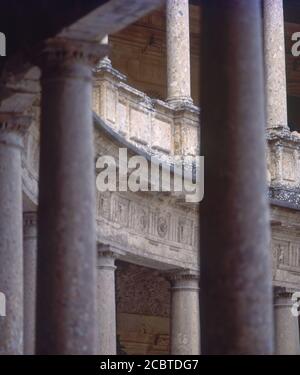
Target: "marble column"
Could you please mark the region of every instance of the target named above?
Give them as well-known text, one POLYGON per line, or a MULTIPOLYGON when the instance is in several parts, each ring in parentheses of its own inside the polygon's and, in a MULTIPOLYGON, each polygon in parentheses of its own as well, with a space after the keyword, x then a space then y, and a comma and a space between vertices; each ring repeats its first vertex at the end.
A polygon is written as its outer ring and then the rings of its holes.
POLYGON ((298 317, 293 316, 291 309, 293 304, 292 299, 292 293, 282 288, 275 288, 274 295, 274 307, 275 329, 275 354, 282 355, 299 355, 300 353, 299 330, 298 317))
POLYGON ((23 135, 30 123, 30 119, 22 116, 0 114, 0 210, 1 214, 0 227, 0 292, 5 295, 6 303, 6 316, 0 316, 0 354, 23 354, 23 242, 22 196, 22 186, 21 149, 23 145, 22 139, 23 135))
POLYGON ((99 343, 98 354, 103 355, 116 355, 116 307, 115 284, 115 272, 116 268, 115 263, 116 253, 113 252, 110 246, 103 245, 99 244, 98 247, 97 276, 97 294, 98 298, 97 302, 98 306, 98 321, 99 343))
POLYGON ((186 102, 190 103, 192 102, 191 95, 190 61, 189 10, 189 0, 167 0, 166 11, 166 27, 167 49, 167 102, 176 106, 186 102))
POLYGON ((265 66, 266 92, 266 104, 267 126, 268 129, 276 129, 280 130, 284 128, 288 129, 287 110, 287 99, 286 76, 285 50, 284 27, 283 4, 283 0, 264 0, 264 44, 265 66))
POLYGON ((24 278, 24 354, 31 355, 35 353, 35 319, 36 297, 36 266, 37 244, 37 217, 36 212, 25 212, 23 215, 23 237, 24 247, 23 245, 24 252, 23 256, 24 278))
POLYGON ((171 283, 171 341, 171 355, 195 355, 200 354, 200 323, 199 300, 199 274, 192 272, 180 272, 170 275, 169 279, 171 283))
POLYGON ((99 43, 91 43, 66 40, 57 38, 46 43, 37 59, 41 69, 41 123, 38 230, 37 281, 37 315, 36 354, 95 354, 97 337, 96 304, 96 224, 95 209, 96 205, 94 151, 92 112, 92 68, 100 58, 107 54, 107 48, 99 43))
POLYGON ((200 234, 201 336, 201 350, 203 354, 273 354, 273 306, 269 217, 269 204, 267 196, 265 141, 265 101, 264 88, 261 4, 260 0, 211 0, 202 2, 202 24, 201 85, 202 89, 201 132, 201 153, 205 155, 204 176, 204 198, 200 204, 200 234))

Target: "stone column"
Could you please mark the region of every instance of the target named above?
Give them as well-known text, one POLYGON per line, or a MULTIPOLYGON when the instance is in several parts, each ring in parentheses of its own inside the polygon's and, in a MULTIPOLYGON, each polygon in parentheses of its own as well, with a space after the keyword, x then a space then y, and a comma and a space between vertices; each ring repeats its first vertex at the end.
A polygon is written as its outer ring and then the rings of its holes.
POLYGON ((167 0, 166 12, 167 44, 167 101, 176 106, 186 102, 190 103, 192 102, 191 95, 190 70, 190 52, 189 19, 189 0, 167 0))
POLYGON ((264 88, 261 4, 259 0, 209 0, 202 3, 202 49, 201 70, 202 104, 201 153, 205 156, 204 177, 204 198, 200 205, 200 234, 201 336, 201 351, 205 354, 271 354, 273 350, 273 305, 269 223, 269 208, 266 177, 264 88))
POLYGON ((274 299, 274 307, 275 329, 275 354, 282 355, 299 355, 300 353, 299 330, 298 317, 293 316, 291 309, 293 304, 292 299, 292 293, 282 288, 275 288, 274 299))
POLYGON ((98 355, 116 355, 116 308, 115 285, 115 272, 116 268, 115 263, 116 254, 112 251, 111 247, 100 244, 98 248, 97 277, 97 292, 98 298, 97 302, 98 306, 98 322, 99 342, 98 355))
POLYGON ((22 205, 22 190, 21 149, 23 145, 22 138, 30 123, 30 119, 26 117, 10 114, 0 114, 0 210, 1 214, 0 227, 0 292, 5 295, 6 305, 6 316, 0 316, 0 354, 23 354, 23 262, 22 264, 23 252, 22 205))
POLYGON ((92 113, 92 66, 107 53, 106 47, 98 44, 56 39, 47 41, 38 59, 41 69, 41 126, 38 225, 37 310, 36 354, 96 354, 96 318, 96 240, 94 152, 92 113))
POLYGON ((169 279, 171 283, 171 355, 195 355, 200 354, 200 324, 199 301, 199 274, 192 272, 179 272, 170 275, 169 279))
POLYGON ((23 234, 24 250, 23 258, 24 274, 24 354, 33 355, 35 351, 35 319, 36 297, 36 266, 37 244, 37 217, 36 212, 25 212, 23 216, 23 224, 24 230, 23 234))
MULTIPOLYGON (((100 61, 97 68, 105 66, 110 67, 111 67, 111 61, 108 55, 105 55, 100 61)), ((101 43, 101 44, 106 46, 109 47, 109 40, 108 35, 106 35, 102 38, 101 43)))
POLYGON ((284 26, 283 7, 283 0, 264 0, 264 43, 265 65, 266 92, 267 98, 266 104, 267 126, 268 129, 277 129, 288 128, 287 111, 287 99, 286 76, 285 51, 284 26))

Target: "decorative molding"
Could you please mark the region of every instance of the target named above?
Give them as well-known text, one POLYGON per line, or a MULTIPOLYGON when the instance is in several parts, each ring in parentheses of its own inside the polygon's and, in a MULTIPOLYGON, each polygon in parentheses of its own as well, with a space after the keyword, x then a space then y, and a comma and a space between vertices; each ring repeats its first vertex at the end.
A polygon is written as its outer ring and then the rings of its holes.
POLYGON ((175 291, 199 291, 199 283, 200 275, 199 270, 183 269, 177 269, 169 271, 168 271, 164 273, 166 279, 170 281, 172 288, 170 289, 174 292, 175 291))
POLYGON ((13 113, 0 113, 0 143, 19 148, 23 148, 23 138, 29 128, 32 121, 32 117, 13 113))
POLYGON ((132 233, 143 236, 151 241, 155 241, 159 243, 176 247, 176 244, 179 248, 186 247, 196 252, 195 244, 198 242, 195 239, 196 222, 197 218, 193 216, 184 217, 184 212, 181 214, 172 209, 166 210, 165 208, 161 210, 158 206, 154 206, 151 202, 135 200, 127 195, 123 195, 119 193, 98 193, 97 204, 97 216, 102 217, 107 220, 118 225, 123 228, 127 228, 132 233))
POLYGON ((103 257, 116 259, 120 257, 125 255, 125 252, 121 250, 116 247, 109 244, 105 244, 99 243, 97 245, 97 249, 98 257, 103 257))
POLYGON ((300 275, 300 238, 299 242, 286 240, 282 239, 272 239, 272 248, 274 259, 276 262, 276 268, 280 270, 288 271, 300 275))
POLYGON ((9 131, 20 133, 21 135, 25 134, 30 125, 32 120, 31 116, 28 116, 16 113, 0 113, 0 128, 1 132, 4 131, 4 132, 9 131))
POLYGON ((300 209, 300 188, 298 189, 294 188, 288 188, 281 186, 273 187, 271 186, 268 191, 268 193, 269 197, 273 204, 276 204, 276 202, 288 204, 290 209, 294 208, 295 209, 300 209))
MULTIPOLYGON (((63 74, 67 77, 71 74, 74 76, 74 71, 69 72, 68 67, 69 64, 78 63, 92 67, 96 65, 101 58, 105 57, 108 53, 109 49, 107 45, 96 42, 92 42, 69 39, 60 37, 48 39, 36 52, 34 59, 34 62, 42 68, 42 80, 45 72, 54 74, 59 72, 61 68, 63 74)), ((78 77, 82 77, 84 74, 83 70, 79 73, 78 71, 78 77)), ((91 76, 87 76, 86 78, 91 78, 91 76)))

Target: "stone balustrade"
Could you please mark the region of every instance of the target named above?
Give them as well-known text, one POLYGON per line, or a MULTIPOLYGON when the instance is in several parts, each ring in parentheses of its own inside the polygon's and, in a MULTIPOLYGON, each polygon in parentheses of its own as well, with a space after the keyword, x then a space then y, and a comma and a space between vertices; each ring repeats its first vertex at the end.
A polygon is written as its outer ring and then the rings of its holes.
MULTIPOLYGON (((199 128, 199 110, 194 106, 188 106, 178 110, 171 107, 165 102, 151 99, 143 93, 131 87, 125 83, 126 77, 108 65, 97 70, 94 86, 94 96, 93 101, 94 111, 102 117, 108 125, 131 143, 151 153, 156 153, 163 159, 176 155, 194 155, 199 152, 199 144, 197 140, 199 128)), ((270 188, 270 198, 300 205, 299 193, 300 189, 300 133, 286 129, 278 131, 267 131, 268 180, 270 188)), ((36 202, 37 190, 38 156, 39 144, 39 111, 37 106, 32 106, 33 123, 26 135, 24 140, 25 144, 23 158, 23 187, 32 200, 36 202)))
MULTIPOLYGON (((99 65, 95 75, 93 109, 110 126, 127 140, 133 144, 153 154, 157 154, 164 159, 176 155, 196 155, 200 153, 199 146, 199 109, 191 104, 187 104, 180 108, 174 108, 164 101, 152 99, 142 92, 132 87, 126 83, 126 77, 106 63, 99 65)), ((300 187, 300 133, 292 132, 287 128, 279 131, 268 131, 267 135, 268 177, 271 198, 287 201, 299 205, 300 201, 297 197, 300 187)))
POLYGON ((95 73, 93 107, 94 111, 110 126, 127 140, 139 147, 144 149, 150 153, 168 156, 177 155, 189 155, 193 156, 199 154, 199 108, 190 103, 175 108, 162 100, 152 99, 142 92, 133 88, 126 83, 126 77, 106 63, 99 65, 95 73))

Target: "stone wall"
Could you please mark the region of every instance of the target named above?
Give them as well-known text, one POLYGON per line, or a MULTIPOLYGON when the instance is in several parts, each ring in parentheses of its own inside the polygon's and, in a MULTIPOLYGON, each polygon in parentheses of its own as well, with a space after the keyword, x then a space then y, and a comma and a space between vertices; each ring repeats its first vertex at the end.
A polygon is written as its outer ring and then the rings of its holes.
POLYGON ((117 317, 117 333, 122 349, 128 354, 169 354, 169 331, 170 299, 169 284, 157 271, 147 268, 123 262, 117 262, 116 281, 117 317))

